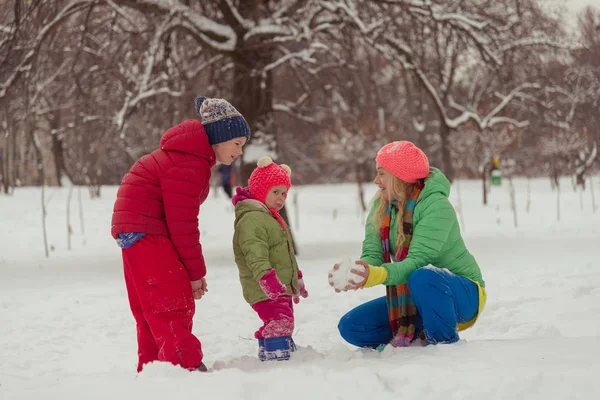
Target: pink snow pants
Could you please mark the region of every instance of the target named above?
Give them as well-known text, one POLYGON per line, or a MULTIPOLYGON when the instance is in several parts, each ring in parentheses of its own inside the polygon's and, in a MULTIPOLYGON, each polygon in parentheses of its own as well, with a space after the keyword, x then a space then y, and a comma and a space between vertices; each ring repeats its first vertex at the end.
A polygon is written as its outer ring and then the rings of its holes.
POLYGON ((294 321, 292 296, 282 296, 274 300, 266 300, 252 305, 252 307, 257 313, 259 317, 263 322, 263 326, 258 329, 255 333, 255 338, 259 339, 286 336, 292 336, 294 328, 294 321))
POLYGON ((141 371, 144 364, 154 361, 165 361, 191 370, 200 366, 203 356, 200 342, 192 333, 192 321, 195 311, 195 304, 189 277, 170 239, 166 236, 154 235, 146 235, 130 247, 122 250, 124 273, 130 306, 137 325, 138 359, 137 372, 141 371))

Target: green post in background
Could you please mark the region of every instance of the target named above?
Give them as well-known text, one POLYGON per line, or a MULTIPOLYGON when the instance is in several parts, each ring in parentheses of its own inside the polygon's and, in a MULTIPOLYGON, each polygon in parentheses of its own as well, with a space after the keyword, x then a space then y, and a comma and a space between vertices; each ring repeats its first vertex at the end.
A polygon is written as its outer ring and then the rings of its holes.
POLYGON ((501 186, 502 182, 501 170, 500 165, 500 159, 496 156, 493 161, 493 166, 491 172, 491 185, 496 186, 501 186))

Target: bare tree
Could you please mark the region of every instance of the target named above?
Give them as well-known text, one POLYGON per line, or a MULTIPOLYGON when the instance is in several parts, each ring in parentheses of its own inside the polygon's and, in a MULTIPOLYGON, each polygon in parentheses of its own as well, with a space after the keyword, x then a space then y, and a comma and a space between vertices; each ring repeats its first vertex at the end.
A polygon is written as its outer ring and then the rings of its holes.
MULTIPOLYGON (((541 137, 552 137, 557 129, 588 132, 588 149, 598 142, 598 90, 593 91, 598 77, 597 12, 591 9, 581 16, 581 44, 576 50, 564 45, 561 15, 548 13, 533 0, 515 0, 506 4, 485 0, 306 0, 210 0, 198 2, 183 0, 34 0, 27 2, 5 0, 6 11, 0 19, 0 142, 2 187, 5 192, 20 184, 38 184, 37 169, 30 171, 24 158, 45 167, 45 183, 60 184, 66 176, 74 185, 89 185, 91 194, 99 196, 101 184, 116 184, 133 161, 155 148, 166 128, 194 115, 192 101, 195 94, 226 97, 247 117, 253 132, 252 145, 263 144, 300 173, 296 177, 302 182, 355 179, 361 174, 344 175, 346 160, 327 158, 324 150, 335 137, 373 147, 376 140, 412 139, 452 178, 456 167, 464 174, 485 174, 484 167, 494 153, 516 152, 542 145, 541 137), (465 159, 455 150, 463 134, 465 143, 475 139, 477 164, 465 159), (38 154, 23 126, 31 121, 34 134, 41 144, 38 154), (22 93, 27 85, 28 101, 22 93)), ((544 157, 535 156, 535 172, 543 172, 544 157)), ((598 165, 590 160, 582 177, 598 165)), ((569 162, 573 174, 577 156, 569 162)))

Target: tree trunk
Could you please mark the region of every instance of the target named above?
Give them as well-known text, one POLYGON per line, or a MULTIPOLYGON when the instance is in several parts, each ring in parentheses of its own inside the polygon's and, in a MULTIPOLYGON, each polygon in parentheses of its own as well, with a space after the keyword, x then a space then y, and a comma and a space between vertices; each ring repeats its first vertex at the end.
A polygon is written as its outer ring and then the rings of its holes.
POLYGON ((27 120, 25 124, 25 128, 26 134, 29 140, 29 144, 34 150, 36 161, 36 167, 38 174, 36 184, 41 187, 41 199, 40 197, 42 216, 42 231, 44 248, 46 257, 49 257, 47 230, 46 219, 47 215, 45 195, 45 171, 42 153, 39 145, 39 141, 34 130, 35 124, 27 120))
POLYGON ((556 187, 557 199, 556 207, 557 205, 557 221, 560 221, 560 185, 559 187, 557 183, 556 187))
POLYGON ((15 185, 14 172, 14 163, 15 155, 14 151, 16 141, 14 137, 11 133, 10 121, 8 117, 8 112, 7 110, 5 115, 6 121, 6 130, 4 146, 0 150, 0 180, 2 185, 0 188, 0 192, 3 191, 7 195, 12 193, 12 188, 13 190, 15 185))
POLYGON ((9 146, 10 135, 8 135, 5 142, 4 146, 0 148, 0 181, 1 185, 0 189, 0 193, 4 192, 5 194, 9 194, 10 183, 9 178, 9 150, 10 144, 9 146))
POLYGON ((580 173, 576 174, 576 186, 581 186, 581 187, 584 191, 586 187, 585 177, 585 174, 586 170, 582 168, 584 170, 580 173))
POLYGON ((260 127, 266 116, 270 114, 272 110, 272 75, 269 71, 264 78, 259 72, 263 67, 271 61, 272 56, 272 52, 266 49, 258 50, 246 50, 240 49, 235 52, 233 57, 234 65, 233 104, 244 117, 248 123, 253 133, 260 127))
POLYGON ((487 205, 488 203, 487 179, 488 175, 488 168, 487 170, 485 163, 482 169, 482 177, 481 175, 482 181, 482 185, 483 201, 483 205, 487 205))
MULTIPOLYGON (((233 96, 232 103, 248 122, 254 139, 260 138, 264 139, 272 139, 272 137, 265 138, 264 135, 272 136, 275 132, 267 132, 274 125, 268 123, 272 116, 273 86, 273 77, 270 71, 262 75, 261 71, 273 60, 273 47, 257 43, 250 44, 245 42, 242 35, 238 35, 238 41, 232 57, 234 65, 233 72, 233 96)), ((246 1, 240 11, 244 15, 254 15, 261 4, 257 1, 246 1)), ((245 186, 249 177, 248 171, 253 169, 241 168, 240 185, 245 186)), ((266 140, 266 144, 271 141, 266 140)))
MULTIPOLYGON (((248 46, 243 39, 243 35, 239 35, 236 49, 232 55, 234 66, 233 98, 232 103, 247 121, 255 138, 265 134, 270 134, 274 132, 264 132, 263 130, 271 116, 273 95, 272 94, 273 81, 271 71, 263 75, 259 72, 272 61, 273 51, 271 47, 259 46, 248 46)), ((242 164, 239 185, 246 186, 250 175, 256 165, 246 165, 242 164)), ((247 1, 239 11, 243 15, 253 15, 261 3, 256 1, 247 1)), ((285 207, 279 212, 285 222, 291 227, 285 207)), ((296 254, 299 253, 292 234, 293 243, 296 254)))
POLYGON ((83 244, 85 245, 86 241, 85 236, 85 231, 84 216, 82 200, 81 193, 81 188, 79 185, 78 190, 78 204, 79 212, 80 224, 81 234, 83 238, 83 244))
POLYGON ((47 226, 46 221, 47 213, 46 204, 45 189, 45 185, 46 184, 42 183, 41 188, 41 195, 40 202, 41 200, 42 218, 42 230, 45 255, 47 259, 49 256, 48 238, 47 233, 47 226))
POLYGON ((8 194, 8 188, 7 169, 5 163, 6 154, 5 147, 1 147, 3 148, 0 148, 0 185, 1 183, 0 190, 0 195, 4 190, 4 193, 8 194))
POLYGON ((55 178, 59 187, 63 186, 62 185, 62 179, 63 171, 67 176, 64 159, 64 150, 62 138, 61 138, 56 134, 52 134, 52 151, 54 160, 55 174, 55 178))
POLYGON ((101 188, 100 184, 96 183, 90 183, 88 187, 89 192, 92 199, 96 198, 100 198, 101 194, 101 188))
POLYGON ((509 192, 511 209, 513 213, 513 217, 514 227, 518 228, 517 208, 516 201, 516 197, 515 190, 512 178, 512 175, 509 175, 508 179, 509 183, 509 192))
MULTIPOLYGON (((257 72, 270 62, 272 58, 272 48, 247 49, 243 40, 239 37, 237 48, 233 55, 234 66, 233 105, 244 116, 250 127, 252 134, 256 137, 259 132, 264 135, 272 132, 260 132, 265 126, 272 113, 272 91, 273 81, 271 72, 266 73, 266 77, 257 72)), ((248 179, 255 166, 251 164, 241 166, 240 186, 247 186, 248 179)), ((279 212, 287 225, 291 226, 289 221, 286 206, 279 212)), ((299 253, 293 234, 292 238, 295 254, 299 253)), ((257 6, 258 2, 247 2, 246 7, 257 6)), ((253 12, 250 10, 245 10, 244 16, 253 12)))
POLYGON ((364 214, 367 210, 367 207, 364 198, 364 189, 363 184, 364 180, 363 173, 363 164, 357 163, 355 163, 355 170, 358 188, 358 193, 359 201, 361 208, 361 209, 364 214))
POLYGON ((596 210, 596 205, 594 188, 593 181, 593 176, 590 176, 590 186, 592 205, 592 210, 594 214, 596 210))
POLYGON ((441 149, 442 157, 443 168, 443 172, 451 183, 454 180, 455 174, 454 168, 452 164, 452 157, 450 152, 450 148, 449 137, 451 133, 451 130, 442 120, 440 126, 441 149))
MULTIPOLYGON (((14 135, 8 135, 13 137, 10 143, 11 147, 9 151, 9 160, 8 158, 9 166, 9 176, 10 176, 9 180, 12 186, 12 191, 17 186, 21 175, 19 171, 19 164, 15 161, 18 160, 17 151, 17 141, 14 135)), ((24 163, 21 163, 22 166, 24 163)))
POLYGON ((559 190, 560 186, 559 177, 558 171, 555 165, 552 164, 551 167, 550 176, 552 190, 553 189, 559 190))
POLYGON ((67 248, 70 252, 71 248, 71 239, 73 231, 72 229, 70 216, 71 214, 71 202, 74 186, 71 184, 69 188, 66 205, 66 219, 67 241, 67 248))

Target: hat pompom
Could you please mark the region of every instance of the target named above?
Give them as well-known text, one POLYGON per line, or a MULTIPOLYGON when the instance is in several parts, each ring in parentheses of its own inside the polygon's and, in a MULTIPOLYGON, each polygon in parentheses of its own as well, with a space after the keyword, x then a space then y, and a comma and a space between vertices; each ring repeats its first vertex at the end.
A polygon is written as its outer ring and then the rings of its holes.
POLYGON ((260 168, 264 168, 270 165, 274 161, 268 156, 263 156, 258 160, 257 165, 260 168))
POLYGON ((291 176, 291 168, 286 164, 280 164, 280 167, 284 169, 287 172, 288 176, 291 176))
POLYGON ((197 96, 195 99, 195 105, 196 111, 199 115, 200 113, 200 109, 203 103, 207 98, 208 97, 202 96, 197 96))

